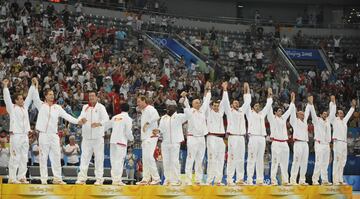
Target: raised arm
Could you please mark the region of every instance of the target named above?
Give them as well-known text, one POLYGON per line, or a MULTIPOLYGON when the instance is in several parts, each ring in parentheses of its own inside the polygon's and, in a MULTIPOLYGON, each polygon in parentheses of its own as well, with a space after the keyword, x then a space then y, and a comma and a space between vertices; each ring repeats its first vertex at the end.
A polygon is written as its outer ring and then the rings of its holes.
POLYGON ((209 109, 209 105, 211 100, 211 83, 209 82, 207 82, 205 86, 205 96, 201 107, 200 108, 201 111, 205 112, 209 109))
POLYGON ((27 96, 24 101, 24 106, 27 108, 29 108, 31 104, 33 99, 33 95, 34 95, 36 89, 35 86, 32 85, 29 89, 28 92, 27 96))
POLYGON ((219 110, 222 114, 223 113, 225 112, 228 117, 230 115, 230 111, 231 111, 229 99, 227 90, 227 86, 228 86, 227 82, 225 82, 222 84, 223 90, 223 94, 222 99, 219 106, 219 110))
POLYGON ((183 104, 185 108, 184 109, 185 112, 185 109, 190 109, 189 100, 187 98, 187 92, 183 91, 180 95, 182 97, 179 101, 179 103, 183 104), (180 101, 183 100, 182 102, 180 101))
POLYGON ((283 119, 286 120, 290 117, 292 110, 293 109, 295 108, 295 103, 294 105, 295 101, 295 93, 291 93, 291 98, 290 107, 289 105, 288 109, 282 116, 283 119))
POLYGON ((8 88, 9 81, 8 79, 4 79, 2 83, 3 83, 3 96, 6 107, 7 112, 10 114, 12 113, 14 107, 14 103, 13 105, 10 95, 10 92, 8 88))
POLYGON ((36 89, 37 91, 38 83, 36 78, 33 78, 32 80, 32 84, 29 89, 28 94, 24 102, 24 106, 28 108, 29 108, 34 97, 33 96, 35 92, 36 89))
POLYGON ((310 113, 312 118, 312 122, 315 124, 319 123, 318 122, 318 117, 316 113, 315 108, 313 104, 313 96, 309 96, 308 98, 308 102, 310 110, 310 113))
POLYGON ((272 96, 272 90, 270 87, 268 90, 268 95, 267 102, 265 106, 261 112, 261 115, 265 116, 264 117, 268 114, 270 109, 272 106, 273 101, 272 96))
POLYGON ((184 106, 184 112, 187 118, 188 117, 190 116, 190 109, 191 111, 190 107, 189 102, 186 96, 188 94, 184 91, 181 93, 182 99, 179 100, 179 103, 182 103, 184 106), (183 100, 182 102, 180 101, 183 100))
POLYGON ((38 89, 35 89, 34 93, 33 94, 33 100, 35 107, 39 110, 42 104, 43 104, 43 100, 42 102, 39 95, 38 89))
POLYGON ((330 95, 329 111, 329 116, 328 118, 330 123, 333 123, 336 117, 336 108, 337 110, 336 104, 336 100, 334 95, 332 95, 331 97, 330 95))
POLYGON ((241 108, 242 108, 242 109, 245 113, 248 119, 250 117, 251 111, 251 97, 249 84, 246 81, 244 84, 244 102, 241 108))
POLYGON ((273 112, 273 107, 271 106, 269 110, 269 113, 267 114, 267 118, 270 124, 274 123, 275 121, 275 117, 273 113, 274 111, 273 112))
POLYGON ((183 113, 177 113, 177 118, 181 123, 182 124, 186 122, 187 120, 187 115, 183 113))
POLYGON ((305 109, 304 116, 304 122, 307 123, 310 113, 310 104, 307 104, 305 109))
MULTIPOLYGON (((290 123, 293 127, 295 125, 297 117, 296 116, 297 109, 295 105, 294 106, 291 111, 290 119, 290 123)), ((294 95, 294 99, 295 97, 295 92, 294 94, 292 93, 291 95, 294 95)))
POLYGON ((251 97, 249 84, 246 81, 244 84, 244 94, 243 96, 244 102, 242 106, 239 108, 242 109, 244 112, 245 107, 250 107, 251 103, 251 97))
POLYGON ((32 96, 33 97, 33 101, 36 108, 39 110, 42 104, 43 104, 43 100, 42 102, 39 95, 38 86, 38 82, 36 78, 35 77, 36 81, 35 79, 36 82, 35 89, 32 96))
POLYGON ((354 111, 356 107, 356 101, 354 98, 352 101, 352 106, 344 118, 345 123, 347 123, 351 117, 354 112, 354 111))

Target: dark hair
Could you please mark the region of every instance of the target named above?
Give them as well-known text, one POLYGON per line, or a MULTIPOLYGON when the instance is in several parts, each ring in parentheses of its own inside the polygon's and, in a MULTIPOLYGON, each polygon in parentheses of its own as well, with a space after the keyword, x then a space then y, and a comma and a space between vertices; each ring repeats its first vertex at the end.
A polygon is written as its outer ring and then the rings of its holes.
POLYGON ((280 109, 283 111, 284 111, 284 108, 281 106, 277 106, 275 107, 274 107, 273 111, 276 112, 280 109))
POLYGON ((324 113, 325 112, 329 113, 328 112, 328 109, 324 108, 319 108, 319 113, 320 115, 324 113))
POLYGON ((127 103, 124 103, 120 104, 120 110, 123 112, 128 112, 130 108, 128 104, 127 103))
POLYGON ((232 104, 236 101, 240 102, 239 103, 241 102, 237 99, 233 99, 232 101, 231 99, 231 104, 232 104))
POLYGON ((216 104, 220 104, 221 101, 219 100, 213 100, 210 105, 212 106, 212 105, 216 104))
POLYGON ((257 104, 261 104, 260 101, 254 101, 252 102, 251 103, 251 107, 253 107, 257 104))
POLYGON ((47 96, 49 92, 53 92, 53 90, 49 88, 47 88, 46 90, 45 88, 44 95, 45 96, 47 96))
POLYGON ((147 100, 146 96, 142 95, 140 95, 136 98, 139 99, 142 101, 145 101, 147 104, 147 100))
POLYGON ((92 93, 96 93, 94 94, 97 95, 97 91, 92 89, 87 91, 88 94, 92 93))
POLYGON ((22 96, 24 98, 23 94, 19 92, 16 92, 13 96, 13 101, 17 100, 19 96, 22 96))

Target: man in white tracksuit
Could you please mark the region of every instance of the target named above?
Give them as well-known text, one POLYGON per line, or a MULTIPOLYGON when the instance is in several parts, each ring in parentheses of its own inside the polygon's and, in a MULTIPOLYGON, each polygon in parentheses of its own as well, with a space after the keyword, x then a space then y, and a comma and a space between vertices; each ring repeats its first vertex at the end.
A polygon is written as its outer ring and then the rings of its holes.
POLYGON ((141 129, 142 151, 143 173, 143 177, 142 181, 141 181, 136 184, 143 185, 148 185, 146 184, 155 185, 160 185, 160 177, 157 168, 156 162, 154 156, 154 151, 156 147, 158 140, 158 136, 156 132, 158 128, 158 121, 160 117, 156 109, 152 106, 147 103, 145 96, 139 96, 137 99, 137 104, 141 111, 141 129))
POLYGON ((309 104, 306 105, 305 113, 301 111, 297 112, 296 107, 293 109, 290 118, 290 123, 293 129, 293 138, 294 142, 293 149, 293 160, 291 170, 290 185, 296 185, 296 179, 298 175, 299 169, 300 167, 300 172, 299 185, 307 185, 305 176, 307 171, 308 159, 309 154, 308 137, 308 125, 307 121, 309 116, 310 110, 309 104))
POLYGON ((310 96, 309 99, 311 118, 312 116, 312 122, 314 125, 315 157, 315 164, 312 179, 312 185, 319 185, 319 178, 321 173, 322 185, 331 185, 328 180, 328 172, 327 172, 329 164, 330 158, 330 150, 331 134, 331 130, 330 121, 328 121, 328 113, 324 110, 320 115, 320 117, 317 116, 313 103, 313 96, 310 96))
POLYGON ((227 125, 228 145, 227 172, 227 185, 231 185, 231 186, 235 185, 233 178, 236 170, 236 185, 244 185, 244 175, 245 153, 245 140, 246 128, 244 107, 251 104, 251 100, 250 89, 248 83, 244 83, 244 103, 241 108, 238 100, 234 100, 232 103, 232 109, 229 102, 225 103, 225 112, 227 116, 228 126, 227 125))
POLYGON ((192 182, 192 174, 194 162, 195 162, 195 184, 201 184, 203 175, 203 169, 202 165, 205 153, 206 146, 205 143, 205 138, 204 136, 208 134, 208 131, 206 123, 206 116, 205 114, 209 106, 211 98, 211 85, 208 81, 205 86, 205 95, 202 105, 199 99, 193 99, 192 104, 192 108, 190 108, 189 102, 186 96, 184 102, 185 107, 184 112, 186 115, 188 123, 187 146, 187 156, 185 168, 186 178, 186 184, 191 186, 192 182))
POLYGON ((346 116, 342 110, 338 110, 336 115, 336 109, 337 111, 336 105, 335 96, 331 96, 331 101, 329 106, 330 108, 329 120, 333 127, 333 134, 332 139, 334 143, 333 146, 334 153, 333 172, 333 185, 342 185, 347 184, 343 180, 343 175, 344 169, 347 159, 347 137, 348 129, 347 124, 355 109, 356 105, 356 100, 352 100, 351 107, 346 116))
POLYGON ((177 107, 176 102, 172 102, 174 103, 169 104, 167 108, 167 113, 163 116, 161 118, 159 125, 159 129, 163 139, 162 138, 161 150, 163 158, 163 162, 165 179, 164 185, 169 185, 177 186, 181 185, 180 176, 180 166, 179 157, 180 147, 180 143, 184 141, 183 129, 182 125, 186 122, 186 118, 185 114, 175 112, 177 107))
MULTIPOLYGON (((36 88, 33 97, 34 105, 39 111, 35 128, 39 131, 40 165, 41 184, 47 184, 48 175, 47 162, 49 156, 51 163, 51 165, 54 177, 53 184, 67 184, 62 181, 61 168, 61 154, 60 139, 58 135, 58 121, 60 117, 63 118, 71 123, 76 124, 82 125, 83 123, 77 119, 66 113, 66 111, 59 105, 54 103, 54 92, 50 89, 45 90, 44 94, 45 96, 45 102, 41 101, 37 90, 36 88)), ((36 86, 38 83, 36 79, 36 86)))
POLYGON ((129 105, 125 103, 120 105, 121 113, 114 116, 108 123, 107 128, 112 128, 112 131, 110 141, 110 154, 111 168, 112 184, 121 186, 126 185, 122 181, 123 167, 125 159, 127 152, 128 141, 133 141, 134 139, 132 132, 132 120, 128 114, 129 109, 129 105))
POLYGON ((223 171, 225 154, 226 147, 224 142, 225 132, 223 117, 225 112, 225 104, 229 104, 229 100, 227 90, 227 82, 222 83, 223 92, 222 101, 213 101, 210 106, 211 107, 206 113, 208 130, 209 132, 207 136, 207 156, 208 160, 207 169, 207 184, 211 184, 214 180, 214 185, 222 186, 223 184, 221 183, 223 175, 223 171))
POLYGON ((9 172, 9 178, 8 183, 11 184, 17 183, 26 184, 30 183, 26 179, 27 166, 28 158, 29 144, 28 133, 31 131, 30 128, 28 109, 31 104, 32 100, 32 96, 34 92, 35 88, 34 81, 28 92, 28 94, 25 100, 21 94, 15 94, 15 104, 13 104, 10 95, 10 93, 8 88, 9 80, 4 78, 3 83, 3 96, 5 103, 7 111, 10 117, 10 147, 9 172))
POLYGON ((295 101, 295 93, 291 93, 291 102, 289 107, 287 111, 283 114, 283 110, 281 108, 277 108, 274 116, 272 107, 267 117, 270 124, 270 129, 271 131, 270 138, 272 142, 271 147, 271 185, 278 185, 276 175, 280 164, 281 175, 282 173, 282 180, 281 178, 282 185, 289 185, 288 164, 289 160, 289 156, 288 135, 286 122, 295 107, 294 103, 295 101))
MULTIPOLYGON (((263 110, 260 110, 260 104, 256 102, 253 107, 252 111, 249 102, 245 102, 246 106, 244 107, 246 116, 248 121, 248 133, 249 137, 248 148, 247 174, 247 185, 253 185, 254 168, 256 164, 256 185, 264 185, 264 156, 266 144, 265 136, 266 137, 265 119, 272 105, 273 100, 272 99, 272 90, 270 87, 268 90, 268 95, 267 102, 263 110)), ((245 98, 246 101, 250 99, 245 98)))
POLYGON ((92 156, 94 153, 95 165, 95 176, 96 180, 95 185, 99 185, 103 184, 103 175, 104 153, 104 140, 105 124, 109 121, 109 117, 107 112, 105 106, 99 103, 98 100, 96 91, 88 91, 89 97, 89 103, 83 106, 81 113, 79 117, 83 122, 84 124, 82 127, 82 137, 81 150, 80 169, 76 183, 77 184, 85 184, 87 177, 88 167, 92 156))

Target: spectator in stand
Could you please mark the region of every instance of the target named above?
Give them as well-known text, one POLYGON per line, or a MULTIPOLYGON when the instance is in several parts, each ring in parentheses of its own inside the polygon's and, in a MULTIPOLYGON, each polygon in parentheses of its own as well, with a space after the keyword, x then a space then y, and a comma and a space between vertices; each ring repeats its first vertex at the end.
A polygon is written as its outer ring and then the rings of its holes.
POLYGON ((132 147, 128 147, 128 149, 127 154, 125 158, 126 172, 128 179, 135 179, 135 175, 136 163, 137 158, 135 154, 133 153, 133 149, 132 147))
POLYGON ((296 19, 296 27, 302 27, 303 23, 303 17, 299 14, 296 19))
POLYGON ((263 61, 264 55, 260 49, 258 49, 255 54, 257 67, 260 71, 263 67, 262 67, 263 65, 263 61))
POLYGON ((282 37, 280 42, 283 46, 284 47, 290 47, 291 43, 290 38, 289 40, 289 36, 288 38, 284 33, 283 37, 282 37))
POLYGON ((81 1, 79 0, 74 4, 76 5, 74 5, 76 12, 76 14, 77 16, 81 16, 83 11, 83 6, 81 1))
POLYGON ((256 25, 260 25, 261 21, 261 17, 260 12, 261 11, 257 10, 256 9, 255 14, 254 20, 256 25))
POLYGON ((69 144, 66 145, 63 149, 64 153, 67 157, 67 166, 79 166, 79 162, 80 148, 78 144, 77 144, 75 139, 76 139, 74 135, 73 135, 69 137, 69 144))
POLYGON ((7 144, 7 139, 5 138, 0 138, 0 167, 8 167, 10 155, 10 151, 8 146, 6 146, 7 144))
POLYGON ((340 44, 342 37, 338 36, 334 36, 336 37, 333 37, 334 45, 333 44, 334 48, 335 53, 339 53, 340 51, 340 44))

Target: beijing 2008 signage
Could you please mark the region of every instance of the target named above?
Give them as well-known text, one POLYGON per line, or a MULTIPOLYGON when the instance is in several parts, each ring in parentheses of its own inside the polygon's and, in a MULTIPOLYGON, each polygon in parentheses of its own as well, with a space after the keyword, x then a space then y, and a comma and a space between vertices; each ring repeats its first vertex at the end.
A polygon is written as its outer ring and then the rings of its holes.
POLYGON ((319 54, 318 50, 312 49, 292 49, 286 48, 285 51, 288 56, 292 59, 297 60, 320 60, 321 58, 320 54, 319 54))

